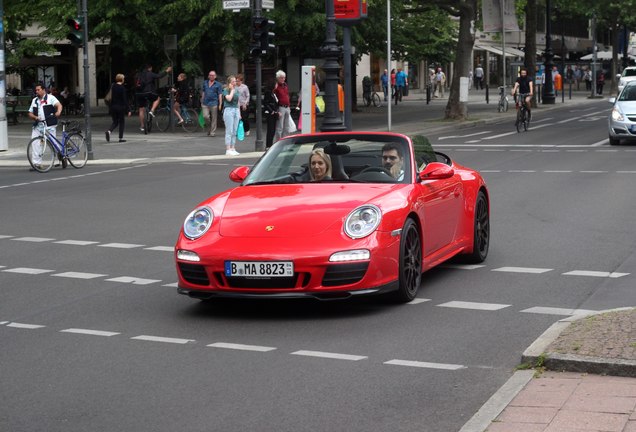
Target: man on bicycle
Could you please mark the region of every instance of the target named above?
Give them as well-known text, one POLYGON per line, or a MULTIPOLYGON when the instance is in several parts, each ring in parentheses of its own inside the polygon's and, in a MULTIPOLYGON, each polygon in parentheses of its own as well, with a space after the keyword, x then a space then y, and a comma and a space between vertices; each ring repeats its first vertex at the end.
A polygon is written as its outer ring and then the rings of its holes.
MULTIPOLYGON (((39 83, 35 86, 36 97, 32 101, 29 110, 28 115, 30 119, 34 120, 32 131, 31 138, 35 138, 44 134, 44 128, 46 127, 49 133, 56 137, 56 130, 57 120, 61 115, 63 106, 55 96, 48 94, 43 84, 39 83)), ((40 165, 41 159, 40 154, 33 154, 33 162, 40 165)))
POLYGON ((521 68, 519 74, 520 75, 517 79, 512 90, 512 96, 514 97, 517 93, 517 92, 521 95, 525 95, 525 100, 520 102, 525 104, 527 111, 529 120, 531 117, 531 100, 533 96, 533 81, 528 75, 526 68, 521 68))
POLYGON ((145 126, 144 121, 147 102, 152 102, 149 113, 154 118, 154 112, 159 104, 160 100, 156 90, 155 80, 163 77, 172 71, 172 67, 169 67, 164 71, 158 74, 152 72, 152 64, 147 64, 146 69, 138 74, 136 81, 136 92, 137 104, 139 111, 140 128, 143 133, 145 126))

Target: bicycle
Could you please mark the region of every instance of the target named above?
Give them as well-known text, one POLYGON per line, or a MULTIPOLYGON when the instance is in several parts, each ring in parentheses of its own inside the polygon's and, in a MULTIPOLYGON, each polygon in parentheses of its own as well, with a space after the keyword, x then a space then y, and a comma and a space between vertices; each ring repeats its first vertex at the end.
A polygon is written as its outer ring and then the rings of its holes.
POLYGON ((57 156, 64 170, 69 162, 75 168, 82 168, 86 164, 88 157, 88 153, 84 137, 77 126, 70 128, 69 132, 66 127, 72 123, 69 121, 64 121, 60 122, 63 128, 62 135, 63 133, 62 141, 58 140, 49 130, 45 121, 37 122, 44 125, 41 135, 32 139, 27 146, 27 157, 32 168, 39 172, 43 173, 49 171, 52 167, 57 156))
POLYGON ((374 92, 368 91, 370 92, 363 92, 363 98, 365 106, 369 107, 372 103, 375 107, 380 107, 382 103, 380 97, 377 92, 373 91, 374 92))
MULTIPOLYGON (((194 109, 182 104, 180 107, 180 114, 184 121, 176 126, 181 126, 186 132, 191 133, 195 132, 197 129, 201 129, 198 119, 198 113, 194 109)), ((165 132, 170 128, 170 116, 175 114, 172 113, 172 105, 169 98, 167 99, 165 104, 155 112, 155 120, 158 131, 165 132)))
POLYGON ((498 104, 498 112, 502 113, 503 112, 507 112, 508 108, 508 100, 507 95, 505 91, 505 86, 499 86, 499 92, 500 98, 498 104))
POLYGON ((155 99, 151 101, 148 96, 152 95, 157 96, 153 93, 137 93, 135 98, 137 101, 137 109, 144 109, 144 117, 143 122, 144 126, 143 129, 143 133, 146 135, 150 133, 152 129, 153 122, 153 118, 150 114, 150 109, 155 99), (143 100, 143 104, 141 103, 143 100))
POLYGON ((525 99, 530 94, 517 94, 516 96, 517 118, 515 124, 518 133, 521 132, 522 127, 524 131, 528 130, 530 119, 530 115, 526 103, 525 99))

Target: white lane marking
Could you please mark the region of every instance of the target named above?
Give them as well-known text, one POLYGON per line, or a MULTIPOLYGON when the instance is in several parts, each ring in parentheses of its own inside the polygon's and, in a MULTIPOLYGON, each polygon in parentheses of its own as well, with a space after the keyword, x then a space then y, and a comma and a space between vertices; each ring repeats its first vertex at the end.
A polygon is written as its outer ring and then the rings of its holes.
POLYGON ((574 171, 570 170, 545 170, 544 173, 571 173, 574 171))
POLYGON ((632 174, 636 173, 636 171, 616 171, 616 173, 623 174, 632 174))
POLYGON ((55 240, 56 239, 51 238, 31 237, 21 237, 17 238, 13 238, 12 240, 16 241, 35 242, 47 242, 55 240))
POLYGON ((481 173, 499 173, 502 171, 500 170, 480 170, 481 173))
POLYGON ((514 173, 535 173, 538 171, 534 170, 510 170, 507 172, 514 173))
POLYGON ((476 140, 469 140, 464 143, 468 144, 477 143, 481 141, 480 139, 476 140))
POLYGON ((532 149, 512 149, 509 151, 514 152, 534 152, 534 150, 532 149))
POLYGON ((186 344, 191 342, 195 342, 195 340, 188 339, 174 338, 163 337, 144 335, 132 337, 130 338, 134 340, 139 340, 155 342, 171 343, 178 344, 186 344))
POLYGON ((554 125, 554 123, 545 123, 547 124, 543 124, 536 126, 532 126, 527 130, 534 130, 554 125))
POLYGON ((461 149, 457 149, 454 151, 461 152, 476 152, 479 150, 477 149, 463 149, 459 148, 461 149))
POLYGON ((95 330, 76 328, 70 328, 68 329, 60 330, 60 332, 65 333, 83 334, 87 335, 100 336, 108 337, 118 335, 122 333, 105 331, 95 330))
POLYGON ((511 131, 513 132, 504 133, 492 136, 482 138, 484 139, 482 140, 489 140, 498 138, 506 136, 515 135, 519 133, 515 131, 511 131))
POLYGON ((13 237, 15 236, 4 235, 0 235, 0 239, 14 238, 13 237))
POLYGON ((170 287, 178 287, 178 282, 176 282, 172 283, 163 285, 161 286, 170 287))
POLYGON ((502 267, 500 268, 494 269, 491 271, 503 272, 520 273, 524 273, 539 274, 548 272, 554 269, 538 268, 515 267, 502 267))
POLYGON ((118 243, 108 243, 104 244, 97 245, 100 247, 116 248, 129 249, 142 247, 145 245, 138 244, 118 243))
POLYGON ((581 309, 569 309, 565 308, 545 307, 534 307, 522 310, 520 312, 537 314, 560 315, 568 316, 572 315, 586 315, 598 312, 597 311, 581 309))
POLYGON ((85 279, 85 280, 98 278, 108 276, 105 274, 99 274, 79 272, 64 272, 62 273, 58 273, 50 276, 61 277, 80 279, 85 279))
POLYGON ((438 140, 441 140, 455 138, 464 138, 481 135, 484 134, 491 133, 491 131, 481 131, 483 132, 479 132, 466 135, 458 135, 450 136, 438 137, 438 140))
POLYGON ((291 353, 291 355, 307 356, 314 357, 334 359, 354 361, 357 361, 369 358, 365 356, 361 356, 345 354, 334 353, 317 351, 299 350, 291 353))
POLYGON ((162 246, 154 246, 156 247, 152 247, 144 248, 144 250, 160 251, 173 252, 174 252, 174 247, 162 246))
POLYGON ((12 322, 8 324, 7 323, 7 327, 19 328, 24 329, 36 329, 42 328, 46 327, 43 325, 39 325, 20 323, 12 322))
POLYGON ((476 269, 485 267, 485 265, 481 265, 461 264, 446 264, 439 267, 452 269, 467 270, 474 270, 476 269))
POLYGON ((631 273, 602 272, 604 271, 594 271, 574 270, 574 271, 566 272, 561 275, 572 276, 584 276, 595 277, 614 278, 618 278, 629 275, 631 273))
POLYGON ((0 321, 0 325, 4 325, 9 323, 9 321, 0 321))
POLYGON ((155 283, 161 282, 161 280, 148 279, 133 277, 126 276, 116 277, 117 278, 106 279, 106 281, 114 282, 127 283, 138 285, 149 285, 155 283))
POLYGON ((487 303, 475 302, 453 301, 449 301, 451 302, 443 303, 436 306, 440 307, 457 308, 463 309, 484 310, 493 311, 503 309, 512 305, 506 304, 501 304, 487 303))
POLYGON ((92 241, 72 240, 63 240, 61 241, 55 241, 54 243, 58 244, 73 245, 82 246, 95 244, 100 243, 96 241, 92 241))
POLYGON ((412 305, 419 304, 427 302, 432 301, 431 299, 420 298, 416 298, 411 301, 406 304, 408 304, 412 305))
POLYGON ((227 349, 242 350, 247 351, 266 352, 275 350, 278 348, 272 347, 261 346, 253 345, 249 345, 230 343, 217 342, 212 344, 207 345, 207 347, 222 348, 227 349))
POLYGON ((46 273, 55 271, 53 270, 43 269, 31 268, 21 267, 17 267, 19 268, 14 268, 2 270, 4 272, 14 273, 25 274, 30 274, 34 275, 46 273))
POLYGON ((508 150, 505 149, 484 149, 485 152, 504 152, 508 150))
POLYGON ((583 170, 578 172, 583 173, 598 174, 601 173, 608 173, 608 171, 589 170, 588 170, 583 170))
POLYGON ((406 366, 413 367, 426 368, 448 370, 455 370, 466 369, 467 367, 462 365, 452 364, 435 363, 427 362, 414 361, 394 359, 386 362, 383 364, 391 365, 406 366))

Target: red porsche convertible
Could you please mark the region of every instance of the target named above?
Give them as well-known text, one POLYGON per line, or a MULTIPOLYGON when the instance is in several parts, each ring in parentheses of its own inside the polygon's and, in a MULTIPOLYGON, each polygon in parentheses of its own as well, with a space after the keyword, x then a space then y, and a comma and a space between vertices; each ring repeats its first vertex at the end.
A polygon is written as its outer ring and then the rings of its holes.
POLYGON ((178 292, 200 300, 221 297, 311 297, 324 300, 346 298, 357 295, 388 293, 397 301, 408 302, 416 297, 423 272, 457 255, 471 262, 481 262, 487 257, 490 235, 488 190, 480 173, 454 163, 448 156, 433 151, 428 143, 396 133, 344 132, 289 136, 274 144, 253 167, 237 167, 230 174, 230 179, 239 183, 237 187, 206 199, 187 216, 175 247, 175 256, 178 274, 178 292))

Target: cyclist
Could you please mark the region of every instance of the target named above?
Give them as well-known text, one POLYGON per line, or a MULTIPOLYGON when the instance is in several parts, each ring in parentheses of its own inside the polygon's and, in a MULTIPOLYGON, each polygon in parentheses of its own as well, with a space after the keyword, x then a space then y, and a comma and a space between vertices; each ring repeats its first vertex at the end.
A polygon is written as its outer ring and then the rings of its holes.
POLYGON ((176 84, 174 89, 175 93, 175 100, 173 108, 174 115, 179 119, 177 125, 180 125, 185 121, 181 115, 181 106, 185 107, 189 103, 190 99, 190 88, 186 80, 187 76, 183 72, 178 75, 176 84))
POLYGON ((512 92, 513 98, 517 93, 517 92, 521 95, 525 95, 525 100, 519 102, 525 103, 528 115, 528 121, 531 117, 531 100, 533 96, 534 89, 533 85, 533 81, 528 75, 526 68, 521 68, 519 72, 519 76, 516 81, 513 87, 512 92))
MULTIPOLYGON (((56 130, 57 120, 61 115, 63 106, 55 96, 47 93, 46 89, 42 83, 38 83, 35 87, 36 98, 35 96, 31 103, 28 114, 29 118, 34 120, 31 137, 34 138, 41 136, 44 132, 44 121, 46 120, 47 128, 50 134, 56 136, 56 130)), ((38 153, 33 153, 33 163, 39 165, 41 162, 41 157, 38 153)))
POLYGON ((169 67, 164 71, 158 74, 152 72, 152 64, 147 64, 145 70, 140 72, 137 77, 136 83, 137 91, 137 103, 139 110, 140 129, 143 133, 145 126, 144 121, 146 105, 148 101, 152 102, 149 113, 154 118, 154 112, 159 104, 160 100, 156 90, 155 80, 163 77, 172 71, 172 67, 169 67))

